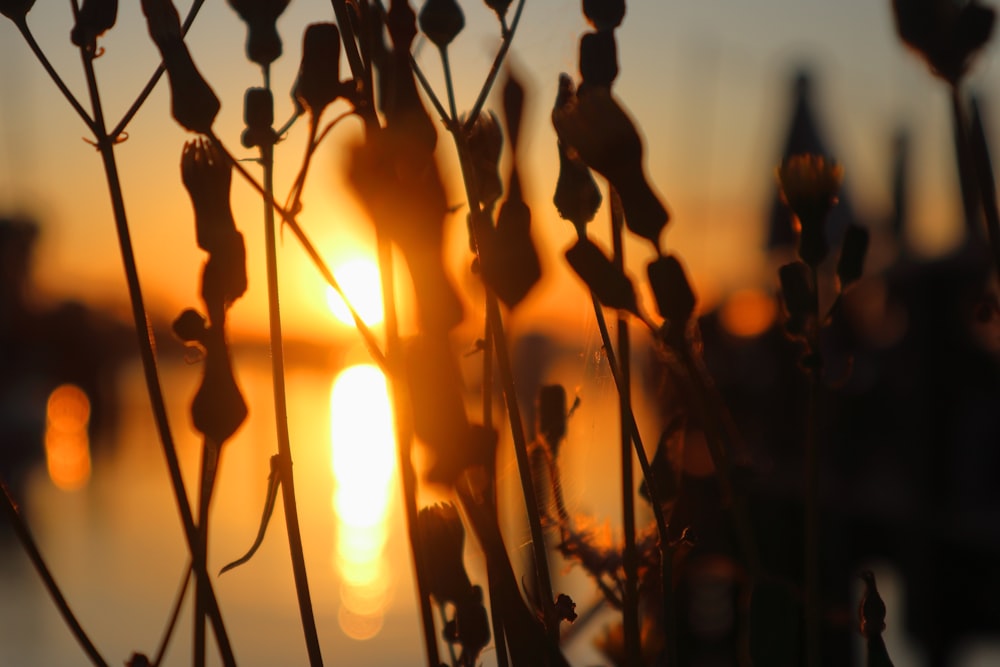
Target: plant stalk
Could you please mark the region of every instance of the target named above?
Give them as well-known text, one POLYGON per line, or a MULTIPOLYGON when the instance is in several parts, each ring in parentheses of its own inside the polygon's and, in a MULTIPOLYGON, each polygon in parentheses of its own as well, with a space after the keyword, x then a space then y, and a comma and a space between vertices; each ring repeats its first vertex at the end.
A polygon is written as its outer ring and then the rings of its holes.
POLYGON ((20 514, 5 482, 0 479, 0 490, 2 490, 4 512, 33 565, 70 630, 93 664, 97 667, 107 667, 108 663, 102 657, 72 611, 45 562, 36 544, 24 519, 20 514))
MULTIPOLYGON (((820 372, 817 361, 808 372, 808 398, 803 480, 804 508, 804 583, 806 667, 820 667, 822 655, 822 639, 820 585, 820 541, 819 472, 819 444, 820 372)), ((811 276, 814 287, 814 327, 811 332, 809 344, 810 354, 819 357, 819 334, 818 273, 815 266, 810 266, 811 276)))
MULTIPOLYGON (((623 538, 623 567, 625 578, 622 603, 625 650, 627 665, 639 665, 641 653, 639 623, 638 576, 638 554, 636 546, 634 479, 632 456, 632 430, 630 420, 632 416, 630 378, 630 341, 627 317, 619 311, 617 323, 618 329, 618 368, 621 382, 618 387, 620 422, 620 450, 623 538)), ((624 217, 617 191, 611 187, 611 227, 613 243, 613 262, 618 270, 624 271, 624 246, 623 239, 624 217)))
MULTIPOLYGON (((93 63, 93 56, 81 50, 81 54, 94 113, 97 143, 105 171, 130 298, 131 309, 138 340, 145 379, 155 422, 167 463, 175 498, 192 558, 197 561, 199 538, 181 474, 175 445, 172 437, 157 369, 153 333, 147 317, 138 276, 114 151, 114 139, 107 134, 93 63)), ((195 575, 204 583, 207 593, 208 613, 212 621, 223 663, 228 667, 235 665, 235 659, 212 586, 205 568, 195 564, 195 575)))
POLYGON ((293 574, 305 641, 311 667, 319 667, 323 664, 316 625, 312 607, 298 517, 293 475, 293 469, 287 415, 287 401, 284 376, 283 342, 279 298, 273 188, 273 145, 266 144, 260 148, 264 174, 264 209, 270 345, 271 351, 273 388, 282 496, 293 574))

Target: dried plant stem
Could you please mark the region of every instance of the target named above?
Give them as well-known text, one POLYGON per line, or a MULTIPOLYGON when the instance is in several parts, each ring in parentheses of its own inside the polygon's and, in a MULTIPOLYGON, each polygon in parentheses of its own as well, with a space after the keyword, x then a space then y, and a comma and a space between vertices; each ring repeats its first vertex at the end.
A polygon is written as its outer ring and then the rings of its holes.
MULTIPOLYGON (((202 448, 201 477, 199 496, 198 530, 199 548, 195 557, 199 562, 199 567, 207 571, 207 561, 209 512, 210 502, 218 467, 218 445, 205 438, 202 448)), ((205 623, 206 591, 199 580, 196 584, 194 624, 194 667, 203 667, 205 663, 205 623)))
POLYGON ((514 37, 526 0, 520 0, 515 10, 514 17, 508 30, 505 20, 501 20, 503 39, 478 96, 472 108, 462 129, 463 133, 468 133, 481 111, 504 62, 514 37))
MULTIPOLYGON (((804 594, 805 616, 805 667, 820 667, 822 658, 820 579, 820 558, 819 451, 820 368, 822 363, 817 360, 812 363, 808 373, 808 399, 806 421, 803 483, 804 505, 804 594)), ((819 359, 819 314, 818 297, 814 290, 813 303, 815 328, 810 331, 809 353, 819 359)), ((810 266, 812 284, 818 287, 818 273, 815 266, 810 266)))
MULTIPOLYGON (((618 368, 621 382, 617 385, 619 402, 622 515, 624 544, 622 560, 625 579, 622 598, 624 638, 627 665, 638 665, 641 657, 638 594, 638 554, 636 544, 634 476, 632 458, 632 437, 633 431, 629 422, 632 415, 630 375, 630 337, 627 317, 620 312, 618 318, 618 368)), ((614 265, 620 271, 624 271, 624 245, 623 241, 624 217, 618 192, 611 187, 611 225, 614 265)))
POLYGON ((23 518, 20 514, 5 482, 0 481, 0 490, 2 490, 4 512, 33 565, 38 573, 67 625, 94 665, 98 667, 107 667, 107 663, 100 654, 78 621, 61 592, 45 562, 23 518))
POLYGON ((328 266, 316 248, 297 221, 294 215, 266 196, 264 187, 256 181, 241 163, 236 160, 217 136, 213 133, 207 136, 234 168, 253 189, 270 201, 270 206, 287 225, 301 245, 323 278, 345 303, 357 329, 373 359, 384 373, 391 373, 389 365, 371 328, 364 322, 328 266))
POLYGON ((280 313, 273 189, 273 145, 265 144, 261 149, 261 161, 263 166, 266 267, 268 295, 269 332, 272 366, 272 377, 282 498, 293 573, 303 631, 311 667, 318 667, 323 664, 316 625, 312 607, 298 517, 287 415, 287 401, 284 377, 283 340, 280 313))
POLYGON ((189 561, 183 576, 172 607, 171 614, 158 647, 151 664, 155 667, 161 663, 173 634, 180 612, 184 599, 185 599, 193 571, 193 563, 189 561))
POLYGON ((959 130, 960 139, 967 147, 965 152, 970 158, 970 164, 975 174, 975 180, 979 193, 979 200, 983 208, 989 245, 993 256, 995 270, 1000 272, 1000 213, 998 209, 994 176, 988 146, 975 100, 972 101, 974 121, 971 128, 967 123, 957 87, 952 87, 952 100, 953 110, 956 115, 955 123, 959 130))
MULTIPOLYGON (((129 293, 133 320, 136 330, 145 379, 156 425, 166 460, 176 501, 190 552, 194 560, 198 550, 199 538, 181 474, 175 445, 173 441, 157 370, 152 329, 149 325, 138 276, 114 151, 114 139, 106 132, 102 106, 93 65, 93 56, 81 50, 83 63, 94 113, 97 144, 104 166, 129 293)), ((235 665, 235 660, 214 592, 205 569, 195 563, 195 574, 205 584, 208 606, 207 613, 211 619, 222 659, 227 667, 235 665)))
MULTIPOLYGON (((165 66, 161 62, 135 100, 114 128, 108 135, 113 139, 117 139, 123 132, 155 87, 165 71, 165 66)), ((181 36, 186 36, 205 0, 194 0, 181 27, 181 36)))
POLYGON ((35 39, 28 26, 24 17, 14 21, 26 42, 38 60, 62 94, 95 136, 99 134, 97 125, 66 85, 54 68, 35 39))

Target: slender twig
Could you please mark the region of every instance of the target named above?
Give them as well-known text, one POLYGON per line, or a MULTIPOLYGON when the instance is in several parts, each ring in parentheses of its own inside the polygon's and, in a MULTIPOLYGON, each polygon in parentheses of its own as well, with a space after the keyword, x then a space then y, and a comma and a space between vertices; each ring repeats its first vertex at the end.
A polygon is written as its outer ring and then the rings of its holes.
MULTIPOLYGON (((181 474, 179 462, 170 427, 158 374, 155 353, 155 342, 144 304, 124 203, 124 199, 114 151, 114 138, 107 133, 93 63, 93 54, 81 48, 81 54, 94 113, 97 143, 105 171, 128 288, 134 325, 137 334, 144 375, 156 425, 166 460, 176 501, 190 552, 194 560, 198 550, 199 538, 181 474)), ((227 667, 235 665, 235 660, 214 592, 205 569, 195 564, 196 576, 204 582, 207 593, 208 613, 211 619, 222 659, 227 667)))
POLYGON ((68 88, 38 44, 26 23, 26 19, 22 18, 14 22, 32 51, 38 60, 62 94, 95 136, 99 133, 95 122, 68 88))
POLYGON ((151 664, 155 667, 161 664, 177 623, 183 602, 186 597, 187 592, 193 571, 193 563, 189 561, 177 592, 175 598, 170 617, 164 631, 159 645, 151 664))
POLYGON ((494 59, 493 63, 481 89, 480 93, 467 118, 463 132, 470 131, 484 105, 488 95, 498 75, 514 37, 526 0, 519 0, 514 17, 508 30, 504 24, 503 39, 501 45, 494 59))
POLYGON ((445 46, 438 49, 442 64, 450 113, 449 116, 452 122, 457 123, 458 119, 453 78, 451 72, 450 61, 448 55, 448 48, 445 46))
MULTIPOLYGON (((311 667, 320 667, 323 663, 309 588, 297 509, 297 503, 294 487, 293 468, 288 425, 282 328, 280 312, 273 188, 273 145, 266 141, 260 148, 260 158, 263 168, 265 243, 269 323, 269 336, 272 366, 272 381, 279 461, 282 482, 281 489, 292 568, 303 632, 311 667)), ((269 67, 265 66, 263 70, 265 86, 270 87, 269 67)))
POLYGON ((0 479, 0 490, 2 490, 4 512, 33 565, 41 578, 64 620, 78 642, 87 654, 92 663, 98 667, 107 667, 107 663, 100 654, 80 624, 58 586, 38 548, 23 517, 21 516, 5 482, 0 479))
MULTIPOLYGON (((199 495, 198 531, 199 537, 199 548, 195 559, 199 561, 199 567, 207 571, 207 557, 209 528, 209 513, 212 491, 218 468, 218 446, 206 437, 202 443, 201 481, 199 495)), ((203 667, 205 663, 205 612, 206 604, 204 588, 199 580, 196 584, 194 623, 194 639, 193 646, 195 667, 203 667)))
POLYGON ((971 136, 969 136, 971 160, 977 178, 981 202, 985 217, 988 240, 992 251, 995 271, 1000 272, 1000 213, 998 209, 994 176, 989 149, 977 103, 974 98, 971 102, 973 113, 971 136))
MULTIPOLYGON (((343 300, 349 311, 356 327, 374 360, 384 372, 390 374, 391 370, 374 334, 351 303, 343 288, 293 215, 278 204, 271 198, 270 205, 292 231, 323 278, 343 300)), ((213 133, 207 136, 251 187, 266 198, 264 189, 240 162, 236 160, 217 136, 213 133)))
MULTIPOLYGON (((638 604, 638 554, 636 544, 634 482, 632 459, 632 430, 628 417, 632 415, 630 379, 630 345, 628 319, 620 310, 618 317, 618 367, 621 381, 618 388, 620 419, 620 452, 623 536, 624 542, 622 560, 625 579, 622 599, 623 611, 624 645, 627 665, 638 665, 641 655, 638 604)), ((611 187, 611 228, 613 243, 613 262, 618 271, 624 271, 624 217, 617 191, 611 187)))
MULTIPOLYGON (((162 76, 165 72, 165 65, 161 62, 135 100, 109 135, 113 140, 119 137, 131 121, 152 92, 162 76)), ((194 21, 200 9, 204 3, 204 0, 194 0, 181 27, 182 37, 186 35, 194 21)))
MULTIPOLYGON (((814 290, 813 299, 814 326, 810 328, 809 353, 815 357, 808 371, 808 399, 806 425, 803 481, 804 505, 804 577, 805 634, 806 667, 820 667, 822 654, 821 632, 820 563, 819 452, 820 369, 821 365, 818 335, 819 323, 818 297, 814 290)), ((818 273, 815 266, 810 266, 812 285, 817 286, 818 273)))

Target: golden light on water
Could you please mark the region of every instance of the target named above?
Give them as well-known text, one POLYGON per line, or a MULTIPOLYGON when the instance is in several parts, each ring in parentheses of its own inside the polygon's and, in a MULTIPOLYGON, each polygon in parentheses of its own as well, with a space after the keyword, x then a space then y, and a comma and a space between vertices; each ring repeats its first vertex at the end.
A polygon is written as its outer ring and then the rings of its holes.
POLYGON ((337 533, 335 549, 335 565, 341 577, 341 604, 337 614, 343 633, 357 640, 371 639, 379 632, 392 591, 393 583, 386 552, 388 512, 394 489, 396 465, 393 416, 385 378, 377 367, 365 364, 348 367, 336 376, 331 391, 331 437, 334 490, 333 504, 337 519, 337 533))
POLYGON ((73 384, 64 384, 53 390, 48 399, 45 438, 46 463, 49 476, 55 486, 63 490, 70 491, 83 487, 90 478, 91 468, 90 447, 88 429, 91 408, 89 399, 83 390, 73 384))
MULTIPOLYGON (((355 258, 344 263, 334 270, 334 275, 346 294, 347 298, 365 323, 371 325, 381 322, 383 315, 380 275, 376 263, 367 258, 355 258)), ((343 323, 353 326, 354 322, 347 305, 337 292, 331 287, 326 287, 327 302, 335 317, 343 323)))

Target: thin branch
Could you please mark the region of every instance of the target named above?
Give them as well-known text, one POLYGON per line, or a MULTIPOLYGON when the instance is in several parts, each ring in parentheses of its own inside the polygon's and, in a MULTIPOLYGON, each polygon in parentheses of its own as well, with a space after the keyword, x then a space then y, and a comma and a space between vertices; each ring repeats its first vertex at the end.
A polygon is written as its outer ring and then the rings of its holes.
POLYGON ((93 118, 87 112, 66 85, 47 58, 30 31, 24 18, 14 21, 25 40, 40 63, 63 95, 94 135, 98 136, 98 128, 93 118))
POLYGON ((0 479, 0 490, 2 490, 4 512, 37 572, 42 579, 51 597, 67 625, 94 665, 98 667, 107 667, 108 663, 102 657, 78 621, 60 590, 45 562, 34 540, 26 523, 20 514, 5 482, 0 479))
MULTIPOLYGON (((161 62, 135 100, 109 135, 113 139, 119 137, 131 121, 152 92, 162 76, 165 72, 165 65, 161 62)), ((182 37, 186 36, 205 0, 194 0, 181 28, 182 37)))
POLYGON ((526 0, 519 0, 510 29, 504 31, 503 40, 478 97, 467 119, 463 132, 469 132, 482 109, 508 52, 520 20, 526 0))

